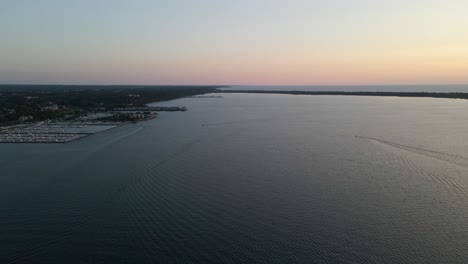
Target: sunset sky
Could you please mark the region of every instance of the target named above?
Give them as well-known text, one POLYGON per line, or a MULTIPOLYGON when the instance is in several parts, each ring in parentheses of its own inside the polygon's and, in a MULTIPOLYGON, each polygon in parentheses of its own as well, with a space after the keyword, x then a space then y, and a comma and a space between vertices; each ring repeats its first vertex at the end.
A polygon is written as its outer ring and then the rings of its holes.
POLYGON ((382 84, 453 84, 468 83, 468 0, 462 0, 282 0, 164 0, 0 0, 0 83, 83 84, 238 84, 283 85, 382 84))

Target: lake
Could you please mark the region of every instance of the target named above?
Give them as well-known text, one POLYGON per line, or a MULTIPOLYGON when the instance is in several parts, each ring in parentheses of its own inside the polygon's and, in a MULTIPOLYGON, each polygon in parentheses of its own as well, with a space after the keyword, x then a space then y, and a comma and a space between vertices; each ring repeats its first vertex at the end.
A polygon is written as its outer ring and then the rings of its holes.
POLYGON ((147 122, 126 125, 66 144, 0 144, 0 263, 468 263, 468 101, 447 99, 349 96, 308 96, 257 94, 222 94, 222 98, 187 98, 155 104, 162 106, 187 106, 188 112, 160 113, 158 118, 147 122))

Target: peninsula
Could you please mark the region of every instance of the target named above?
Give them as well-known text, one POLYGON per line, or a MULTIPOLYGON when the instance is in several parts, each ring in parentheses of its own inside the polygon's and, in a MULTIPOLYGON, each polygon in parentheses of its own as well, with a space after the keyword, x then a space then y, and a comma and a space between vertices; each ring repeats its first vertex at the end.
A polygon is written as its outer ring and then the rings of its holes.
POLYGON ((0 143, 65 143, 131 122, 137 122, 155 118, 160 111, 187 111, 185 107, 181 106, 161 107, 151 107, 146 104, 156 102, 165 101, 215 92, 219 86, 79 86, 57 85, 0 85, 0 143))

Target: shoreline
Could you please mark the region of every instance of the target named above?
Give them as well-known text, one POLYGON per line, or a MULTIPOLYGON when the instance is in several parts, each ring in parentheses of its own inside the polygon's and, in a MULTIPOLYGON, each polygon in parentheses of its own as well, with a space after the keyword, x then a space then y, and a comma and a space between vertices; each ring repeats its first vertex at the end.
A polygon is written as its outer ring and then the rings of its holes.
POLYGON ((184 98, 188 96, 198 96, 216 92, 216 88, 225 86, 174 86, 142 87, 122 86, 118 89, 103 89, 99 86, 80 86, 80 90, 73 86, 39 86, 36 90, 34 86, 0 86, 0 130, 0 143, 67 143, 131 123, 136 123, 148 121, 157 118, 158 112, 185 112, 188 108, 181 106, 159 106, 150 104, 184 98))
POLYGON ((349 96, 364 96, 387 97, 397 97, 420 98, 432 98, 455 99, 468 99, 468 93, 456 92, 441 93, 437 92, 356 92, 334 91, 297 91, 291 90, 291 91, 259 90, 222 90, 218 89, 215 93, 228 93, 251 94, 271 94, 304 95, 326 95, 349 96))

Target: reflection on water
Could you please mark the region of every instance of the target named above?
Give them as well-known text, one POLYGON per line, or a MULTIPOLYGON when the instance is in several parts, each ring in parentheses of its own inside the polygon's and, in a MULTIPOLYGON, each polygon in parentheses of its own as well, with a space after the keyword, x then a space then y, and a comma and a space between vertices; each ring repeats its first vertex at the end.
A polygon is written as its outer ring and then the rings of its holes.
MULTIPOLYGON (((222 98, 180 99, 177 104, 189 107, 186 113, 163 113, 155 120, 121 127, 64 145, 23 145, 5 144, 0 146, 0 218, 2 245, 0 252, 0 263, 152 263, 156 262, 237 263, 345 262, 364 263, 467 263, 468 229, 466 222, 468 215, 468 147, 466 143, 468 127, 468 101, 443 99, 316 96, 223 94, 222 98)), ((158 105, 174 105, 173 101, 158 105)))

